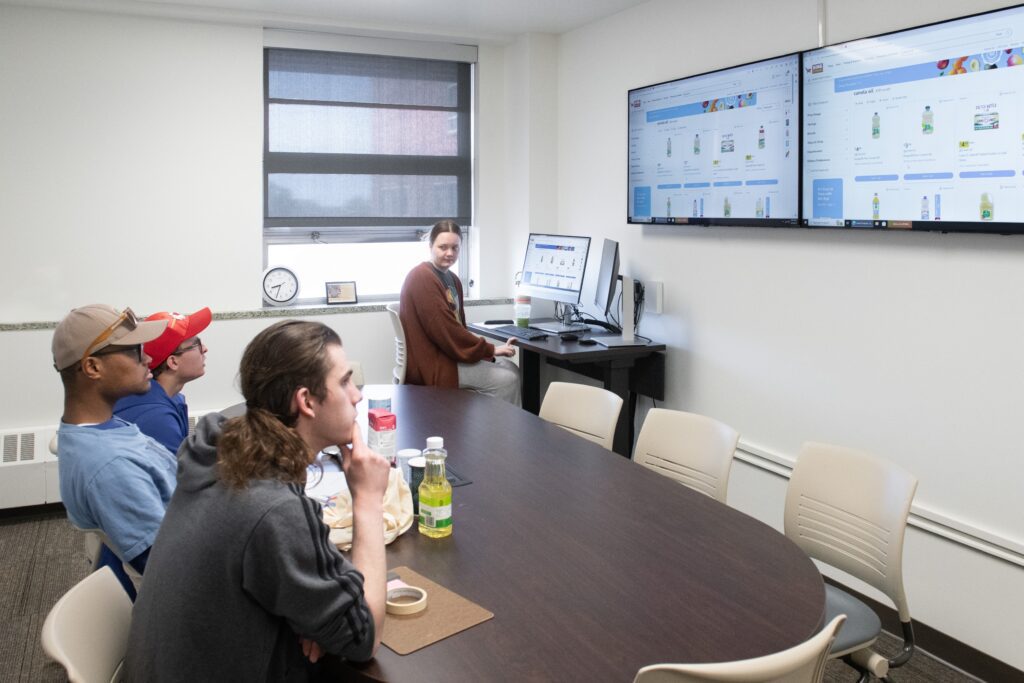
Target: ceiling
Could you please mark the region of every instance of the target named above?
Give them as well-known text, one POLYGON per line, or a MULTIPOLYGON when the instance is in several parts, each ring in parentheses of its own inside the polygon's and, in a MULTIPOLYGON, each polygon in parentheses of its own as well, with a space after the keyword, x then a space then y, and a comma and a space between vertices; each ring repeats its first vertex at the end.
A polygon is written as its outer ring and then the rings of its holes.
POLYGON ((172 17, 177 16, 218 21, 258 22, 282 28, 321 28, 325 30, 348 28, 374 33, 414 33, 420 35, 445 36, 504 42, 524 33, 563 33, 643 3, 648 0, 0 0, 0 4, 9 4, 172 17))

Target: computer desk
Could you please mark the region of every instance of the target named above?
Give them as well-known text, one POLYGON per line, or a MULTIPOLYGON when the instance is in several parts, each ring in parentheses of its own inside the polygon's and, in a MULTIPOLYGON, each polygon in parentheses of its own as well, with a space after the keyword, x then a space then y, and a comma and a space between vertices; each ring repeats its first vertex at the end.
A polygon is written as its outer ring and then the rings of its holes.
POLYGON ((480 682, 503 681, 631 681, 640 667, 661 662, 708 662, 753 658, 791 647, 811 637, 825 622, 825 588, 815 564, 785 535, 751 517, 500 400, 463 390, 404 385, 392 387, 392 409, 397 416, 396 446, 421 448, 427 435, 443 435, 451 468, 472 483, 453 490, 453 535, 433 540, 411 529, 386 547, 387 567, 407 567, 493 613, 494 618, 403 657, 383 645, 368 664, 343 662, 329 656, 326 663, 339 680, 480 682))
MULTIPOLYGON (((664 343, 650 343, 645 346, 606 348, 598 344, 588 346, 561 340, 558 334, 551 334, 545 339, 532 341, 517 339, 517 344, 520 348, 520 366, 522 377, 522 407, 535 415, 540 411, 540 367, 542 362, 601 381, 605 389, 611 391, 623 399, 624 404, 616 426, 613 443, 613 451, 630 458, 634 432, 634 418, 637 395, 646 395, 658 400, 664 400, 664 343)), ((483 323, 471 323, 468 329, 491 339, 504 341, 508 338, 483 323)), ((595 338, 612 333, 600 331, 583 335, 595 338)))

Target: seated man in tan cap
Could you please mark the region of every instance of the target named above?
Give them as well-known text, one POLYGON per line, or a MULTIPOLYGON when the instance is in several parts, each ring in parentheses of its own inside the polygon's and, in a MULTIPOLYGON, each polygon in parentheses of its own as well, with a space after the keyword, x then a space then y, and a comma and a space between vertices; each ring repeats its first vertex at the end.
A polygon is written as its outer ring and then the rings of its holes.
POLYGON ((60 373, 65 395, 63 416, 58 431, 58 464, 61 495, 71 522, 80 529, 100 529, 110 540, 118 556, 142 572, 176 483, 177 460, 164 446, 142 434, 136 426, 112 415, 115 402, 123 396, 148 391, 151 374, 142 344, 161 336, 167 321, 140 322, 129 308, 120 313, 106 305, 92 305, 74 309, 57 325, 52 342, 53 364, 60 373))
POLYGON ((153 374, 147 393, 127 395, 116 403, 114 410, 115 416, 136 424, 143 433, 155 439, 175 454, 189 432, 188 408, 182 390, 185 384, 204 375, 207 349, 198 336, 211 323, 211 310, 204 308, 190 315, 162 312, 147 316, 146 321, 167 320, 167 327, 159 337, 146 343, 143 348, 150 358, 149 367, 153 374))

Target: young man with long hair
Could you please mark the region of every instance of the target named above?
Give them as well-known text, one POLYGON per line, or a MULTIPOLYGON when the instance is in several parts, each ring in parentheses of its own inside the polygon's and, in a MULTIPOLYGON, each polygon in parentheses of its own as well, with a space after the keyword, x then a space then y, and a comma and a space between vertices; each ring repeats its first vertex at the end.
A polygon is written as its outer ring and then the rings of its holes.
POLYGON ((315 663, 324 651, 355 660, 370 659, 379 644, 385 611, 385 568, 382 509, 389 468, 387 461, 367 448, 354 421, 360 395, 337 333, 322 324, 290 319, 268 327, 252 340, 243 354, 239 374, 246 414, 228 420, 216 413, 204 417, 179 452, 178 484, 154 547, 133 616, 126 666, 128 681, 241 680, 307 680, 316 676, 315 663), (319 504, 303 494, 307 468, 320 450, 330 445, 341 446, 343 468, 353 500, 354 530, 351 563, 330 543, 319 504))

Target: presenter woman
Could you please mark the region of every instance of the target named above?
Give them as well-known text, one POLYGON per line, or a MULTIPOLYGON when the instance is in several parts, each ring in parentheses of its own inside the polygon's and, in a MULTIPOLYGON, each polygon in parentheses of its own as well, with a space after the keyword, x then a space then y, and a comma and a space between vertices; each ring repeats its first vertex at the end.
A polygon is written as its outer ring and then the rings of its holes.
POLYGON ((430 261, 421 263, 407 275, 401 291, 400 316, 406 337, 407 351, 406 381, 410 384, 469 389, 483 394, 495 396, 516 405, 521 405, 519 368, 508 359, 515 355, 514 338, 497 347, 466 329, 462 283, 449 269, 458 259, 462 237, 461 228, 452 220, 442 220, 434 225, 429 235, 430 261))

